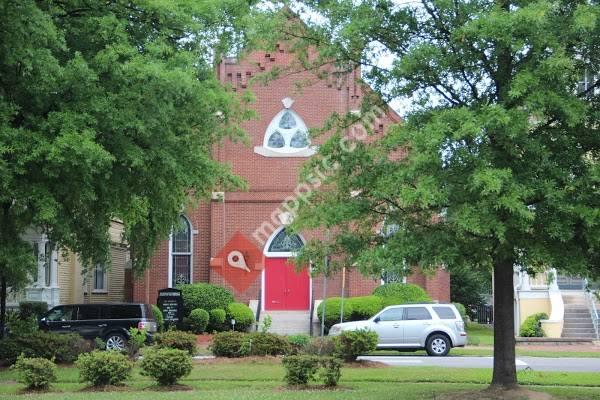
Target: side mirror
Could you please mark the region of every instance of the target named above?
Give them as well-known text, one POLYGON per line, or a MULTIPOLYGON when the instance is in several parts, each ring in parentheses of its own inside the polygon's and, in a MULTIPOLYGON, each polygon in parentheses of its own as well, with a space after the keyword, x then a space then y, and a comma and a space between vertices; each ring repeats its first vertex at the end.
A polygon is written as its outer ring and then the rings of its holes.
POLYGON ((374 318, 373 322, 375 323, 379 323, 380 319, 380 317, 378 316, 375 318, 374 318))
POLYGON ((46 317, 44 317, 40 319, 40 324, 45 325, 43 326, 47 326, 48 325, 48 321, 46 317))

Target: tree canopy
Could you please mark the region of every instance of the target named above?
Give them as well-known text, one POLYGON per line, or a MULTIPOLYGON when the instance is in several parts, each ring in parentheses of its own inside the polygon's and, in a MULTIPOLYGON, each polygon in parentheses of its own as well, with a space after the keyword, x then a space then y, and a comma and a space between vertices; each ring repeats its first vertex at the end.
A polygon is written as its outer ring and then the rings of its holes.
POLYGON ((228 169, 211 158, 211 149, 224 137, 238 139, 243 136, 238 123, 250 115, 244 104, 246 100, 221 85, 214 74, 215 54, 228 54, 244 45, 246 39, 243 27, 254 3, 231 0, 177 1, 145 0, 136 1, 25 0, 0 2, 0 277, 5 280, 16 269, 22 270, 31 265, 32 246, 25 246, 21 237, 26 228, 37 227, 59 246, 77 253, 85 265, 107 261, 109 242, 108 229, 112 219, 119 219, 125 224, 125 238, 131 247, 134 270, 143 270, 159 239, 166 237, 182 210, 218 187, 223 190, 243 184, 228 169))
MULTIPOLYGON (((306 1, 292 9, 305 21, 301 24, 281 23, 281 35, 296 42, 296 47, 317 49, 319 55, 306 62, 334 64, 339 69, 363 66, 363 77, 383 100, 403 99, 410 106, 402 123, 390 127, 386 135, 356 142, 351 152, 346 141, 352 116, 336 116, 337 128, 305 168, 305 177, 325 162, 332 166, 323 182, 326 190, 314 191, 301 204, 295 228, 329 228, 331 240, 311 241, 299 258, 320 263, 326 253, 340 255, 338 265, 354 265, 367 274, 404 263, 426 269, 444 267, 493 270, 496 287, 494 386, 511 387, 516 384, 514 348, 513 271, 515 265, 533 272, 551 266, 565 272, 596 276, 600 273, 600 137, 599 133, 600 95, 597 67, 600 63, 600 7, 597 1, 505 0, 454 1, 430 0, 403 2, 370 0, 306 1), (380 60, 390 58, 389 66, 380 60)), ((372 96, 366 96, 363 113, 373 107, 372 96)))

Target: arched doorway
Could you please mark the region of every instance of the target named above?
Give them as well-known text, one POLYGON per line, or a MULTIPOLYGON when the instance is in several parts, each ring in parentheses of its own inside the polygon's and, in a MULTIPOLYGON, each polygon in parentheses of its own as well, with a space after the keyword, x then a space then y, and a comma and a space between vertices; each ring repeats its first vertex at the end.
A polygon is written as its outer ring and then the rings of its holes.
POLYGON ((263 274, 263 310, 308 310, 310 306, 310 290, 311 280, 307 269, 297 272, 294 265, 288 262, 288 258, 304 246, 304 241, 298 234, 288 234, 283 226, 272 234, 264 249, 265 263, 263 274))

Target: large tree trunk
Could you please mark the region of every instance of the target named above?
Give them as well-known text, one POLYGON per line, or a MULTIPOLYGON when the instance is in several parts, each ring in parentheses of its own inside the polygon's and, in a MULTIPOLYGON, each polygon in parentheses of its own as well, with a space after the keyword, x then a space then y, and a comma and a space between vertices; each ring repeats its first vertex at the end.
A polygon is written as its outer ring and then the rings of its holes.
POLYGON ((515 347, 514 312, 513 261, 509 260, 494 260, 494 356, 492 386, 493 388, 511 389, 517 386, 515 347))
POLYGON ((7 290, 7 286, 6 279, 2 276, 0 279, 0 339, 4 338, 5 325, 6 319, 6 306, 7 290))

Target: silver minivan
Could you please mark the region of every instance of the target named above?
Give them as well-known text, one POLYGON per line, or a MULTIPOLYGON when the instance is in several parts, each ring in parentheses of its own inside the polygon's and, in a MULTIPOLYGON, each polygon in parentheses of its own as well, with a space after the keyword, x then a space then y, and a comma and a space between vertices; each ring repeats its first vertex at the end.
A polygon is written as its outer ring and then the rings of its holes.
POLYGON ((375 331, 379 337, 377 349, 410 350, 425 349, 430 356, 446 356, 452 347, 464 347, 467 341, 464 322, 455 306, 451 304, 410 304, 388 306, 368 320, 334 324, 329 331, 329 336, 336 336, 344 331, 364 329, 375 331))

